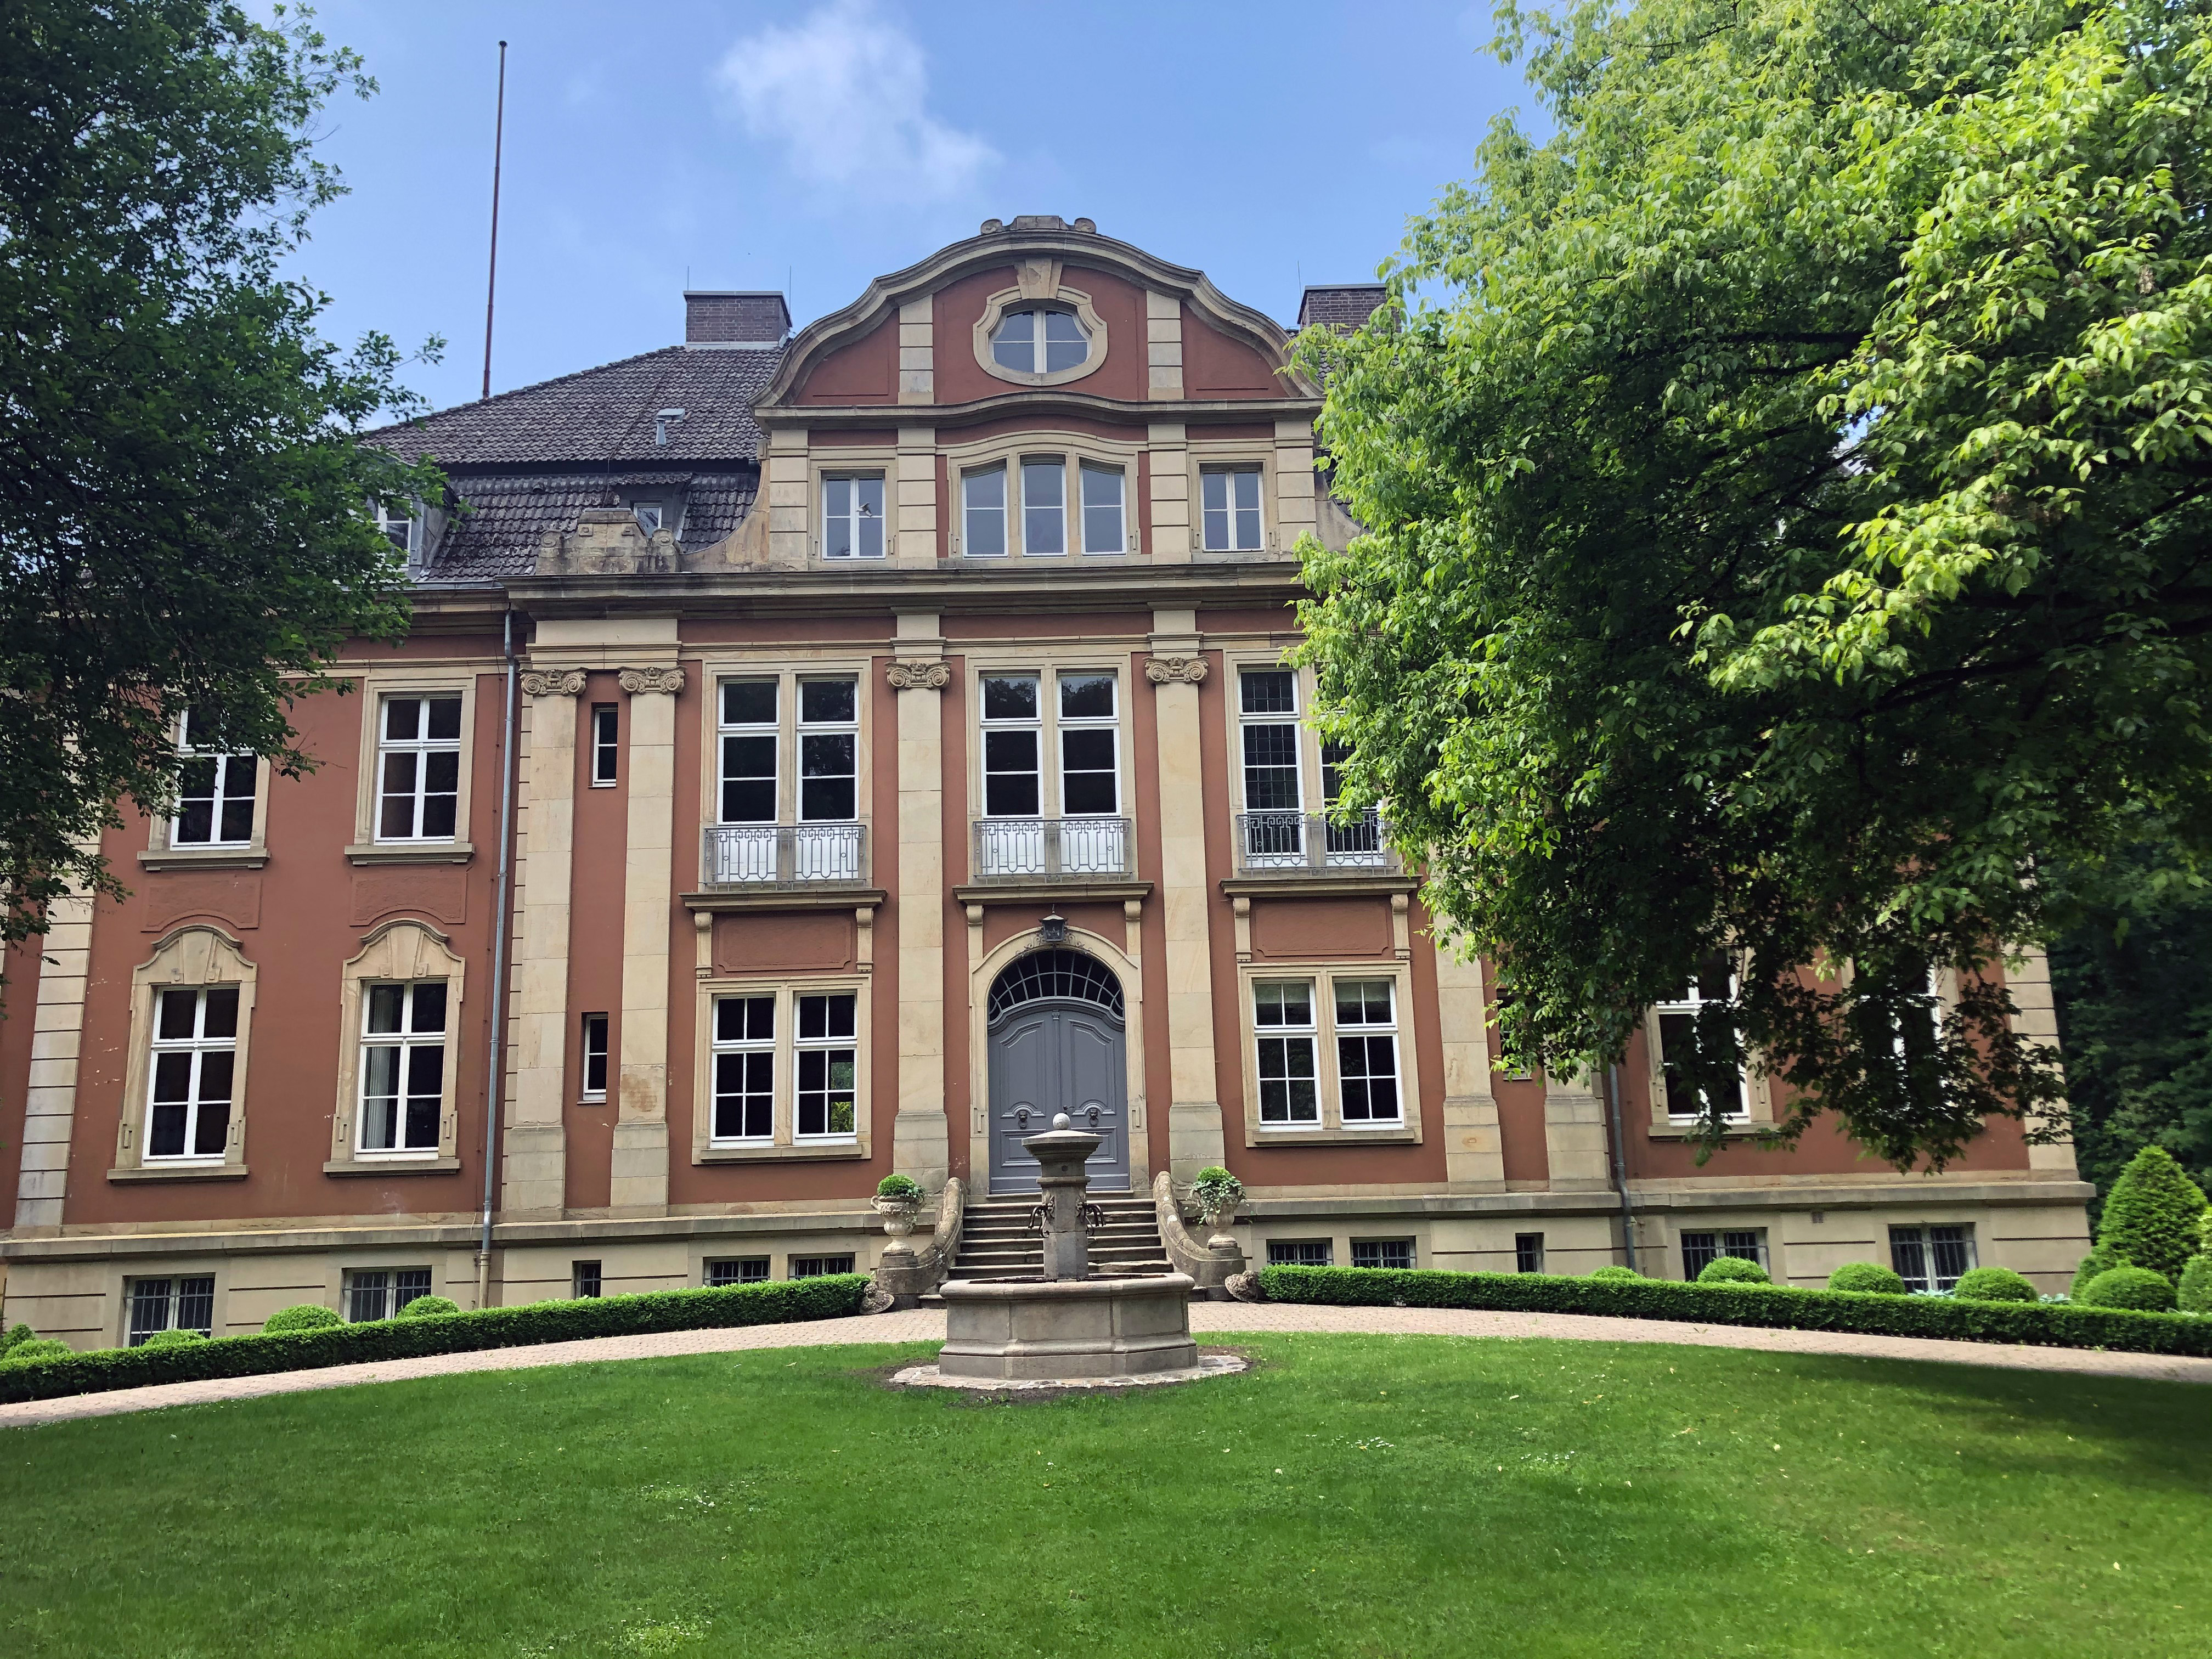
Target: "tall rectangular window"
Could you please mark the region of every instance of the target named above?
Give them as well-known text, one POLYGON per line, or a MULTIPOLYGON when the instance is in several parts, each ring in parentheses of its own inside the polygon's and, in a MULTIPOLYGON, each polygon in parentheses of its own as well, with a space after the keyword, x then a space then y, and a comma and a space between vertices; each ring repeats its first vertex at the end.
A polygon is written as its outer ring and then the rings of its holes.
POLYGON ((234 985, 191 988, 165 988, 156 992, 144 1157, 149 1160, 221 1158, 226 1151, 234 1096, 240 1004, 240 988, 234 985))
POLYGON ((344 1317, 352 1323, 392 1318, 414 1299, 432 1293, 432 1272, 428 1267, 410 1268, 350 1270, 345 1273, 343 1288, 344 1317))
POLYGON ((1259 550, 1262 546, 1261 470, 1255 467, 1207 468, 1201 471, 1203 544, 1206 550, 1259 550))
POLYGON ((802 680, 799 684, 799 818, 801 822, 848 821, 857 817, 857 685, 852 678, 802 680))
POLYGON ((380 712, 378 772, 379 798, 376 839, 380 842, 450 841, 456 836, 459 773, 461 698, 458 696, 392 696, 385 697, 380 712))
POLYGON ((718 998, 714 1004, 713 1139, 724 1142, 773 1140, 774 1134, 774 1082, 775 1048, 775 998, 772 995, 718 998))
POLYGON ((1085 462, 1079 468, 1084 550, 1086 555, 1121 554, 1127 550, 1125 511, 1125 471, 1085 462))
POLYGON ((1066 551, 1066 464, 1058 457, 1024 458, 1021 465, 1024 552, 1030 556, 1061 555, 1066 551))
POLYGON ((358 1150, 364 1153, 435 1152, 439 1147, 446 1061, 447 982, 440 980, 367 985, 362 1042, 358 1150))
POLYGON ((1247 811, 1298 811, 1303 805, 1299 764, 1297 684, 1296 671, 1285 669, 1246 670, 1241 673, 1239 689, 1244 805, 1247 811))
POLYGON ((1545 1270, 1544 1234, 1539 1232, 1516 1234, 1515 1241, 1516 1260, 1516 1272, 1522 1273, 1542 1273, 1545 1270))
POLYGON ((1396 1060, 1393 983, 1389 979, 1334 981, 1334 1014, 1342 1119, 1346 1125, 1402 1123, 1396 1060))
POLYGON ((1260 981, 1254 986, 1261 1121, 1265 1125, 1319 1125, 1320 1119, 1316 1055, 1318 1042, 1312 983, 1309 981, 1260 981))
POLYGON ((983 753, 984 816, 988 817, 1035 817, 1042 812, 1040 757, 1042 717, 1039 677, 1031 674, 985 676, 981 687, 983 753))
POLYGON ((1733 999, 1735 977, 1724 953, 1708 955, 1687 985, 1673 998, 1655 1006, 1661 1065, 1668 1115, 1684 1120, 1705 1115, 1714 1075, 1734 1079, 1733 1088, 1722 1096, 1722 1116, 1737 1120, 1748 1116, 1748 1086, 1735 1036, 1723 1011, 1713 1006, 1733 999))
POLYGON ((617 782, 620 745, 620 712, 617 704, 593 705, 591 714, 592 752, 591 785, 595 787, 611 787, 617 782))
POLYGON ((135 1279, 130 1283, 127 1346, 135 1347, 159 1332, 172 1329, 194 1331, 204 1336, 211 1335, 215 1279, 211 1275, 135 1279))
POLYGON ((797 1000, 795 1135, 798 1139, 850 1138, 855 1133, 856 1079, 855 1018, 857 999, 854 994, 801 994, 797 1000))
POLYGON ((609 1015, 602 1012, 581 1016, 582 1099, 586 1102, 603 1102, 607 1098, 609 1077, 609 1015))
POLYGON ((179 719, 178 808, 170 826, 170 847, 245 847, 252 842, 258 759, 252 754, 223 753, 210 746, 207 729, 211 724, 202 711, 188 709, 179 719))
POLYGON ((1000 465, 962 474, 963 526, 963 551, 966 556, 1005 556, 1007 549, 1006 500, 1006 466, 1000 465))
POLYGON ((1976 1265, 1972 1228, 1967 1225, 1892 1226, 1889 1230, 1893 1267, 1912 1292, 1948 1293, 1960 1277, 1976 1265))
POLYGON ((880 558, 884 555, 884 483, 882 473, 826 474, 823 479, 823 551, 826 559, 880 558))
POLYGON ((773 823, 777 815, 778 683, 773 679, 723 681, 720 688, 720 821, 730 823, 773 823))
POLYGON ((1059 737, 1061 766, 1060 811, 1066 816, 1097 816, 1118 814, 1117 678, 1112 672, 1061 672, 1057 678, 1059 737))

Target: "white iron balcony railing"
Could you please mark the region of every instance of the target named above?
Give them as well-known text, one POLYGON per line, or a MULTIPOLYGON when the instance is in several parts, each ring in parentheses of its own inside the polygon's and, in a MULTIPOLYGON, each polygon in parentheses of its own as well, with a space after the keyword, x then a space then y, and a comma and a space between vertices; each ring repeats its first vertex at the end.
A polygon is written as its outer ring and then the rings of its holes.
POLYGON ((1250 811, 1238 814, 1238 854, 1241 870, 1249 872, 1347 871, 1395 872, 1400 862, 1388 847, 1379 816, 1373 811, 1343 823, 1327 815, 1287 811, 1250 811))
POLYGON ((793 825, 720 824, 704 827, 701 878, 704 886, 862 882, 866 877, 865 828, 858 823, 828 823, 793 825))
POLYGON ((974 876, 978 880, 1023 877, 1060 878, 1125 877, 1133 872, 1130 820, 1121 816, 1052 818, 991 818, 974 822, 974 876))

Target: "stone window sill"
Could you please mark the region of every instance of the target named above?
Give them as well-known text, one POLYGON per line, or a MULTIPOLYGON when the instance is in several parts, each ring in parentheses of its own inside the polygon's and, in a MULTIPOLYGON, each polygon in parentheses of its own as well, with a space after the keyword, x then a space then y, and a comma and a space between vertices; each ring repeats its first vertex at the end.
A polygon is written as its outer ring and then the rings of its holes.
POLYGON ((260 869, 270 860, 265 847, 164 849, 139 852, 136 856, 142 868, 149 872, 176 871, 195 869, 260 869))
POLYGON ((696 1150, 691 1161, 696 1165, 797 1161, 863 1160, 871 1156, 866 1146, 856 1141, 839 1143, 779 1146, 709 1146, 696 1150))
POLYGON ((1411 1124, 1390 1129, 1362 1129, 1334 1127, 1304 1129, 1273 1129, 1248 1124, 1245 1142, 1249 1148, 1278 1146, 1341 1146, 1363 1144, 1419 1145, 1422 1137, 1418 1125, 1411 1124))
POLYGON ((396 843, 392 844, 356 843, 345 848, 346 860, 356 866, 402 866, 434 864, 467 865, 474 858, 472 843, 456 842, 416 844, 396 843))
POLYGON ((245 1164, 146 1164, 111 1168, 106 1178, 112 1182, 168 1182, 244 1179, 249 1173, 245 1164))
MULTIPOLYGON (((1698 1137, 1697 1126, 1670 1121, 1652 1123, 1648 1133, 1650 1139, 1660 1140, 1686 1140, 1698 1137)), ((1752 1139, 1773 1129, 1771 1122, 1729 1122, 1723 1127, 1723 1139, 1752 1139)))
POLYGON ((428 1158, 330 1160, 322 1166, 325 1175, 339 1177, 381 1177, 458 1173, 461 1166, 457 1156, 428 1158))

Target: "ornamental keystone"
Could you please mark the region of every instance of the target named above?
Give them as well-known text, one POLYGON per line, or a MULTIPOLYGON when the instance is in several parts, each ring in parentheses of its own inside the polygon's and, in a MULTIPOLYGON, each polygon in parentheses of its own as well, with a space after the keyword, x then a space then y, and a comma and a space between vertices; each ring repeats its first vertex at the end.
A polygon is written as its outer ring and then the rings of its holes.
POLYGON ((618 675, 618 682, 623 690, 632 695, 652 693, 680 694, 685 687, 685 673, 681 667, 623 669, 618 675))

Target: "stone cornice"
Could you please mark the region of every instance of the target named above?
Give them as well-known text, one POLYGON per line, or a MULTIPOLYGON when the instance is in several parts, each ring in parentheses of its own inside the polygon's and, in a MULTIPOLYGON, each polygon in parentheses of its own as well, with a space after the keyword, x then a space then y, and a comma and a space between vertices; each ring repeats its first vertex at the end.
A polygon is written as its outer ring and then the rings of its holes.
POLYGON ((1210 423, 1312 419, 1319 413, 1322 400, 1317 395, 1228 399, 1142 401, 1113 398, 1061 388, 1010 389, 1006 393, 955 404, 782 405, 756 410, 756 421, 764 428, 785 427, 817 428, 933 427, 941 431, 1011 416, 1044 417, 1060 413, 1095 419, 1125 420, 1133 425, 1176 423, 1200 427, 1210 423))

